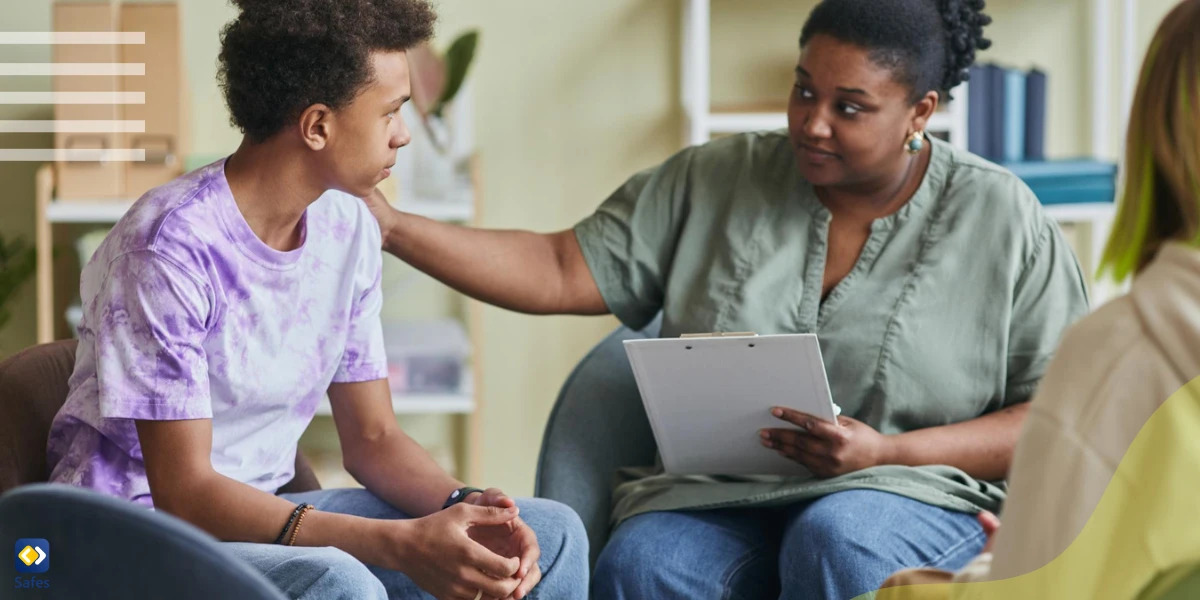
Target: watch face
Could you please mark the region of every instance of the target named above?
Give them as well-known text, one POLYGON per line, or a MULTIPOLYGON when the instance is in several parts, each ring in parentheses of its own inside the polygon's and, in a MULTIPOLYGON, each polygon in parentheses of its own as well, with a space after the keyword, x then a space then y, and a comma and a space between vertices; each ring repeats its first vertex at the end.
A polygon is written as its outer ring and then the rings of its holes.
POLYGON ((459 502, 460 498, 463 494, 463 489, 456 489, 451 493, 443 507, 443 509, 448 508, 453 505, 459 502))

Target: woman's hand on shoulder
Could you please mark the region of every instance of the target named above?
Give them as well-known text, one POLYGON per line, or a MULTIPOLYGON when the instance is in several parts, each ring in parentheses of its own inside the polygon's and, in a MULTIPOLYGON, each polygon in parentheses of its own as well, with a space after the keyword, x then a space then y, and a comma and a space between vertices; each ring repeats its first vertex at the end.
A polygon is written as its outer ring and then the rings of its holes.
POLYGON ((383 242, 386 247, 389 235, 399 219, 399 213, 388 201, 381 191, 377 187, 371 194, 363 199, 369 210, 375 218, 379 225, 383 242))
POLYGON ((837 425, 788 408, 778 407, 771 410, 774 416, 792 427, 764 429, 759 433, 764 447, 774 450, 784 457, 799 463, 818 477, 831 478, 879 465, 890 464, 893 451, 892 438, 882 434, 863 422, 840 415, 837 425))

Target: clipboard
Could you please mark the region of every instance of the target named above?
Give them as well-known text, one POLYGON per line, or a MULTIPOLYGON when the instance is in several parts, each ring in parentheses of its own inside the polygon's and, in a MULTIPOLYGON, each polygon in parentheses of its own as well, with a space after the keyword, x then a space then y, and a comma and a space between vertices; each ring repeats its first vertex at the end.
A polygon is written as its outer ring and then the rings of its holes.
POLYGON ((629 340, 624 343, 665 469, 668 474, 755 475, 809 475, 801 465, 760 444, 759 429, 789 427, 769 413, 772 407, 783 405, 835 424, 840 409, 833 403, 816 334, 756 335, 752 333, 689 334, 678 338, 629 340))

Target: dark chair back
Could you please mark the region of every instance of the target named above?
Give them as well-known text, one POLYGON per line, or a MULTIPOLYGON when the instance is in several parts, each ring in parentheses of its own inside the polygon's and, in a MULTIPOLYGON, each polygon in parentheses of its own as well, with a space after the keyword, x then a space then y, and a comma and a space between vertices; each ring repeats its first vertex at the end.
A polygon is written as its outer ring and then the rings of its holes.
POLYGON ((623 344, 625 340, 658 336, 660 324, 657 320, 642 331, 635 332, 623 327, 606 337, 581 360, 562 387, 546 427, 536 475, 535 495, 561 502, 571 507, 580 515, 588 534, 593 566, 610 533, 611 498, 617 470, 623 467, 655 465, 657 448, 623 344))
MULTIPOLYGON (((49 563, 44 575, 15 573, 14 562, 7 559, 0 570, 6 587, 14 585, 14 579, 49 582, 53 596, 44 596, 33 588, 31 597, 86 598, 101 600, 135 598, 169 598, 173 600, 198 600, 214 598, 232 598, 252 600, 283 600, 285 596, 250 565, 227 553, 217 540, 181 520, 128 502, 92 491, 61 484, 28 484, 0 496, 0 538, 8 545, 22 538, 42 538, 50 547, 42 549, 49 563)), ((20 591, 3 597, 21 597, 20 591)))

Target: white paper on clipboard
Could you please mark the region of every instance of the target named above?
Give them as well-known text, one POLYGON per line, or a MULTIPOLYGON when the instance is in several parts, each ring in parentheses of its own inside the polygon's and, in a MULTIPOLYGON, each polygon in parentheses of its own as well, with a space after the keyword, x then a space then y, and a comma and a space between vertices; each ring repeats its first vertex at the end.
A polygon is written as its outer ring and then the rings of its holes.
POLYGON ((839 411, 832 401, 818 341, 815 334, 747 335, 734 337, 699 337, 629 340, 624 343, 666 472, 672 474, 768 475, 800 475, 808 473, 802 466, 762 446, 758 431, 764 428, 788 428, 789 424, 770 415, 772 406, 789 407, 833 423, 839 411))

